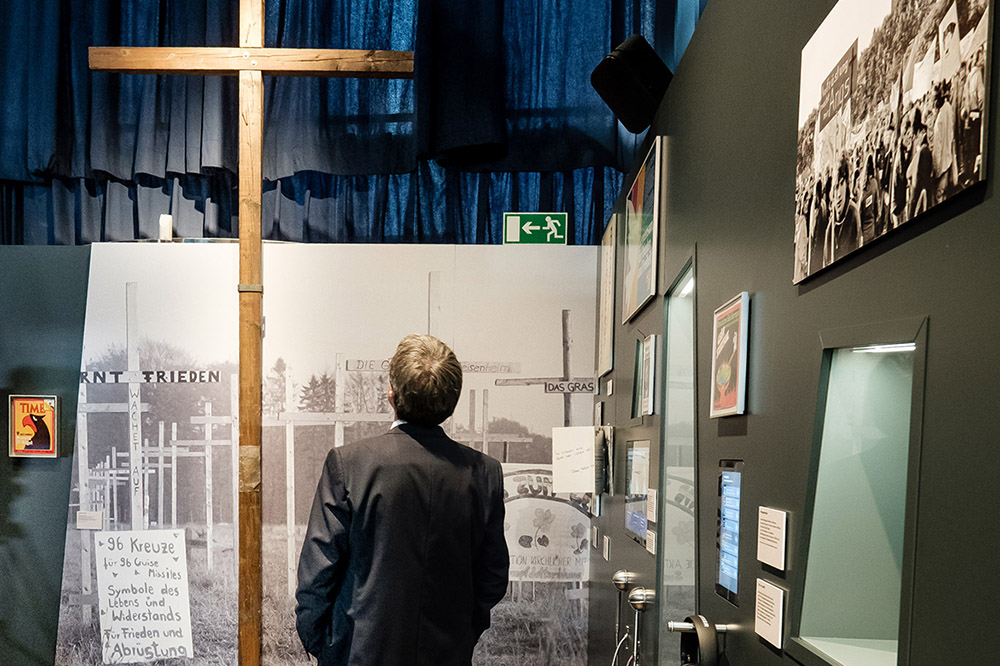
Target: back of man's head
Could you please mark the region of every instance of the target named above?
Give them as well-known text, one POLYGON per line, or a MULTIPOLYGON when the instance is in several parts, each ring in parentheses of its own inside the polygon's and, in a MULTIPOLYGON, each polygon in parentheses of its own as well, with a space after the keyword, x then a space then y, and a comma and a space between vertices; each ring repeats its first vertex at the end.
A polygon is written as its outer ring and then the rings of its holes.
POLYGON ((389 364, 389 382, 393 392, 397 418, 412 423, 424 425, 438 425, 452 414, 459 399, 462 385, 462 368, 453 351, 439 339, 428 335, 407 335, 399 344, 389 364))

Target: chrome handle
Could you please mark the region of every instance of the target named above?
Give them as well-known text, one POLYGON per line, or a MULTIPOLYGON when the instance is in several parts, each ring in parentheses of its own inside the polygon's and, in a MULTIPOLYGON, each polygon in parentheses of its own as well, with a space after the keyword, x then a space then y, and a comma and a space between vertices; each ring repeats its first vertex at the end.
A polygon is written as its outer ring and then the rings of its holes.
MULTIPOLYGON (((696 630, 692 622, 683 622, 667 621, 667 630, 671 632, 693 632, 696 630)), ((727 631, 736 629, 736 625, 716 624, 715 627, 717 633, 726 633, 727 631)))

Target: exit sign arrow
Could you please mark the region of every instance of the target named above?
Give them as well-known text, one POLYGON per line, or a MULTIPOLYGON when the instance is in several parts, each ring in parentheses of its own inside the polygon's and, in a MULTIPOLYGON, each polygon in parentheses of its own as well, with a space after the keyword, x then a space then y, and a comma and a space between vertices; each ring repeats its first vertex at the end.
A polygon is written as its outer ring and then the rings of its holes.
POLYGON ((534 244, 567 245, 567 226, 568 214, 564 212, 560 213, 551 212, 543 213, 504 213, 504 244, 534 244))

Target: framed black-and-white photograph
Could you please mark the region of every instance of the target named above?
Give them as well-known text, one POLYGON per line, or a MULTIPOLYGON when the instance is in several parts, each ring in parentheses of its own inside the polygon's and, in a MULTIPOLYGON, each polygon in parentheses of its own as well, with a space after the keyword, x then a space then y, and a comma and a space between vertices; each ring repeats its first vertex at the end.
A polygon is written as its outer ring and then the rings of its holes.
POLYGON ((741 293, 714 311, 713 322, 712 393, 710 403, 710 418, 745 413, 745 400, 749 298, 748 292, 741 293))
POLYGON ((613 370, 614 313, 615 289, 615 256, 617 241, 617 214, 612 214, 603 235, 600 256, 600 276, 598 346, 598 376, 602 376, 613 370))
POLYGON ((865 246, 985 178, 990 56, 992 0, 839 0, 802 51, 798 129, 793 283, 799 282, 865 246))
POLYGON ((656 137, 629 190, 625 205, 624 222, 624 248, 623 323, 631 319, 654 296, 657 285, 657 258, 660 190, 661 137, 656 137))

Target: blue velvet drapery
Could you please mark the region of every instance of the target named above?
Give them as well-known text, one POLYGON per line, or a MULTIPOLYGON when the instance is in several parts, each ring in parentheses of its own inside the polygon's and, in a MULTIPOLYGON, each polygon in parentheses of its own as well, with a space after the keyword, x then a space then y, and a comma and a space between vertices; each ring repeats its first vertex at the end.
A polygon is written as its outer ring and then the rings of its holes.
MULTIPOLYGON (((354 0, 266 0, 266 46, 417 50, 416 81, 265 77, 265 117, 263 231, 265 238, 313 242, 500 242, 503 210, 568 210, 575 243, 596 243, 639 140, 620 127, 589 85, 589 72, 612 47, 634 32, 642 32, 674 69, 705 0, 677 0, 677 4, 640 0, 465 0, 354 0)), ((173 213, 176 236, 230 238, 236 236, 236 78, 228 77, 124 75, 91 72, 86 64, 89 45, 235 46, 238 3, 234 0, 6 0, 0 10, 0 93, 5 101, 0 130, 0 243, 67 244, 155 237, 159 213, 173 213)))

